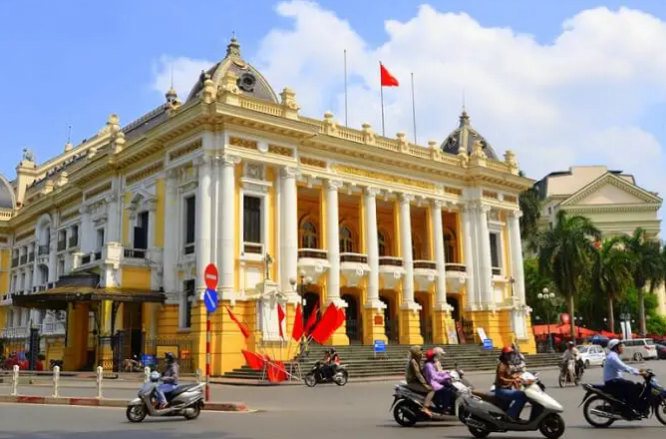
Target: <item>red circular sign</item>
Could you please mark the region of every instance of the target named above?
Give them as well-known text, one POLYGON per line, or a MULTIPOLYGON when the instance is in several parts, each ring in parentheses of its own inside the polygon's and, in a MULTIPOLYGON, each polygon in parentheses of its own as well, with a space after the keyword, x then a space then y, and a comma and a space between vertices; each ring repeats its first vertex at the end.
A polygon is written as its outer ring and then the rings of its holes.
POLYGON ((215 289, 217 287, 218 279, 218 272, 216 267, 213 263, 206 266, 204 273, 204 280, 207 288, 211 289, 215 289))

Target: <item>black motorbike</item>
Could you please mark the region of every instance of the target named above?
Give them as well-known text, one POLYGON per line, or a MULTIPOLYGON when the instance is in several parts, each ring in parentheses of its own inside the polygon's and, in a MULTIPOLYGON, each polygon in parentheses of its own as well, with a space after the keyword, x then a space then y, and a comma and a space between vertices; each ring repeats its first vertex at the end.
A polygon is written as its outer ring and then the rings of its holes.
POLYGON ((327 367, 332 369, 332 374, 326 372, 323 362, 317 361, 309 372, 305 375, 304 380, 305 384, 309 387, 313 387, 318 384, 329 383, 334 383, 340 386, 344 386, 348 380, 348 373, 345 365, 332 364, 327 367))
POLYGON ((616 420, 636 421, 648 418, 654 413, 661 424, 666 425, 666 389, 660 386, 652 370, 648 370, 643 374, 644 382, 640 397, 641 404, 637 407, 633 407, 625 401, 612 395, 604 385, 596 385, 584 384, 583 387, 586 393, 580 405, 584 405, 584 417, 589 424, 597 428, 605 428, 611 426, 616 420))

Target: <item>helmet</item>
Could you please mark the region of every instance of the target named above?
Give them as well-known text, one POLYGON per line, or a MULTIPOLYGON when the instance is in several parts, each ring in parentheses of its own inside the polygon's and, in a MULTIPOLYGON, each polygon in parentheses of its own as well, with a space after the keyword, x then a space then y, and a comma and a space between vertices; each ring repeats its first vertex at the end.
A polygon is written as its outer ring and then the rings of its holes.
POLYGON ((171 362, 173 362, 175 359, 175 357, 173 353, 172 352, 168 352, 166 353, 165 354, 165 360, 171 362))
POLYGON ((436 356, 442 356, 446 354, 447 353, 443 350, 444 349, 440 347, 437 347, 433 348, 433 350, 436 356))
POLYGON ((620 340, 616 339, 612 339, 608 342, 608 346, 607 344, 609 350, 614 350, 622 343, 620 340))
POLYGON ((434 349, 430 349, 426 351, 425 356, 428 361, 432 359, 436 356, 434 349))
POLYGON ((150 375, 150 380, 151 382, 155 382, 159 381, 160 377, 160 373, 156 371, 152 371, 150 375))
POLYGON ((504 354, 514 353, 514 349, 510 346, 506 346, 502 349, 501 353, 504 354))
POLYGON ((418 356, 422 355, 422 349, 420 345, 415 345, 410 347, 410 354, 414 355, 418 355, 418 356))
POLYGON ((569 341, 567 344, 567 346, 572 347, 574 346, 574 342, 573 341, 569 341))

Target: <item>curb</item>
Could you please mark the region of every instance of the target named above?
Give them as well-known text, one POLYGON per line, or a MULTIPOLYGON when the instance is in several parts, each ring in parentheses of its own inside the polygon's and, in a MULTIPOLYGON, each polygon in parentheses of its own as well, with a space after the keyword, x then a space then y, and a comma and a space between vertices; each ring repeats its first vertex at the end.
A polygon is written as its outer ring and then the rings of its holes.
MULTIPOLYGON (((44 396, 10 395, 0 395, 0 403, 17 403, 34 404, 57 405, 83 406, 88 407, 127 407, 128 400, 123 399, 101 398, 103 399, 84 397, 48 397, 44 396)), ((245 403, 239 402, 206 402, 204 406, 204 411, 237 412, 248 412, 250 411, 245 403)))

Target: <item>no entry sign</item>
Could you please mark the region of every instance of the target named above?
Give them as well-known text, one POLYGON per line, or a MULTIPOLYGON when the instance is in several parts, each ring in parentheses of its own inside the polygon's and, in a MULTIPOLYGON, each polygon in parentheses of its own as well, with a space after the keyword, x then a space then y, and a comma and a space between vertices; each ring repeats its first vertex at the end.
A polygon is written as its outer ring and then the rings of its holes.
POLYGON ((212 290, 216 289, 218 282, 218 270, 214 264, 210 264, 205 267, 204 273, 204 278, 205 284, 207 288, 212 290))

